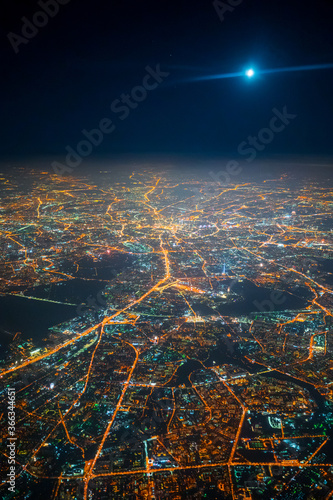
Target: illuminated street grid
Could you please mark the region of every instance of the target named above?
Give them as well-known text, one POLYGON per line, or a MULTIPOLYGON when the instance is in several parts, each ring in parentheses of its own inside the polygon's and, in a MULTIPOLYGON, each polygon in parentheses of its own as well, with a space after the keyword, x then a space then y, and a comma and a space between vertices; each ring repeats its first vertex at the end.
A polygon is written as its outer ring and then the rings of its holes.
MULTIPOLYGON (((295 187, 288 177, 223 185, 172 170, 161 171, 145 169, 128 174, 103 172, 94 178, 58 177, 47 172, 30 171, 1 176, 1 293, 33 296, 33 287, 62 286, 74 279, 99 281, 105 303, 55 327, 42 348, 13 331, 11 347, 1 366, 2 393, 1 422, 3 426, 1 452, 6 457, 6 386, 16 387, 17 466, 16 499, 37 498, 36 490, 45 498, 142 499, 221 498, 330 498, 333 494, 333 458, 330 438, 333 419, 332 306, 332 276, 324 267, 332 257, 332 193, 329 187, 314 178, 295 187), (255 286, 269 290, 265 299, 247 298, 251 310, 242 314, 241 289, 255 286), (112 279, 97 272, 97 267, 116 258, 127 266, 115 267, 112 279), (287 306, 296 298, 301 307, 287 306)), ((2 498, 10 498, 5 481, 8 467, 6 459, 2 461, 2 498)))

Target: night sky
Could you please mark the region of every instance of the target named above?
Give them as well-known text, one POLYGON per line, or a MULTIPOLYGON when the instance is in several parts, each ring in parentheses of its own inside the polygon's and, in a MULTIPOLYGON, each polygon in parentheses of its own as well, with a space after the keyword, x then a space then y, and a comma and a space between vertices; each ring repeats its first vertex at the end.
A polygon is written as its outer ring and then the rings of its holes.
POLYGON ((69 0, 66 5, 59 5, 59 12, 26 43, 19 43, 17 55, 7 36, 9 32, 22 35, 23 16, 30 20, 41 8, 37 1, 3 0, 1 18, 1 65, 3 70, 1 100, 1 158, 5 160, 64 156, 66 145, 74 146, 84 138, 81 131, 96 128, 102 118, 110 117, 117 127, 92 153, 92 157, 104 157, 114 154, 173 154, 211 156, 216 155, 234 155, 241 142, 269 124, 273 108, 281 109, 286 105, 289 113, 297 114, 297 119, 265 149, 268 154, 330 155, 332 151, 333 109, 333 69, 265 74, 249 79, 245 77, 199 81, 195 78, 216 74, 244 71, 249 67, 260 69, 333 63, 333 2, 329 0, 306 1, 302 0, 244 0, 225 14, 223 23, 210 0, 103 1, 69 0), (123 121, 109 109, 113 101, 142 83, 147 67, 155 68, 159 63, 161 71, 169 74, 123 121))

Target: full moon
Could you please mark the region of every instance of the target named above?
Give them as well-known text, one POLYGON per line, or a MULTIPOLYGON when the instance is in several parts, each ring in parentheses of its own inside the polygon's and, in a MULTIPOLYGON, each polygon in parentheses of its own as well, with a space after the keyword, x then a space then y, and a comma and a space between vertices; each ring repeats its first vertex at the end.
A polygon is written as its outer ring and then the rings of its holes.
POLYGON ((246 76, 250 78, 254 76, 254 70, 251 68, 246 71, 246 76))

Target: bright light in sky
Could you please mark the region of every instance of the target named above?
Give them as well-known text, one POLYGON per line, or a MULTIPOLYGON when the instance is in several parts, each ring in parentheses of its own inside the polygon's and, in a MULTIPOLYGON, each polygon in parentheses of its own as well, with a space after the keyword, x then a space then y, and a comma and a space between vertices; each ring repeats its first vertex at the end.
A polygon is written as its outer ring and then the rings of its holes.
POLYGON ((254 71, 251 67, 251 69, 248 69, 246 72, 246 76, 248 76, 250 78, 254 76, 254 71))
POLYGON ((252 68, 236 72, 226 73, 221 74, 209 75, 193 78, 187 81, 194 81, 211 80, 229 78, 235 78, 247 76, 248 78, 252 78, 257 75, 271 74, 276 73, 288 72, 301 71, 318 70, 323 69, 333 69, 333 63, 328 63, 326 64, 310 65, 279 68, 267 69, 260 69, 256 71, 252 68))

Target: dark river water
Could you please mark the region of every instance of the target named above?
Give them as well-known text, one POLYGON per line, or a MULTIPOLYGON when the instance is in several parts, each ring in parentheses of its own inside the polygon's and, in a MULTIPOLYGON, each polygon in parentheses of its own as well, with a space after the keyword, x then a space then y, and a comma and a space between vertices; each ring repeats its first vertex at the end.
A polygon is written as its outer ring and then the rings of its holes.
POLYGON ((40 340, 48 335, 48 328, 62 322, 70 319, 76 316, 76 307, 72 306, 40 301, 17 296, 8 296, 0 297, 0 346, 1 344, 0 356, 3 357, 6 353, 7 348, 16 332, 22 332, 21 338, 25 340, 31 337, 36 344, 40 340))
MULTIPOLYGON (((36 345, 49 334, 48 328, 69 320, 78 316, 77 305, 85 303, 90 296, 95 298, 99 292, 103 292, 105 286, 113 280, 115 276, 128 266, 133 264, 134 257, 119 255, 106 255, 98 263, 87 257, 79 261, 79 271, 76 278, 52 284, 36 286, 25 291, 25 297, 18 295, 8 295, 0 296, 0 359, 5 359, 9 345, 16 332, 21 332, 21 339, 26 340, 31 338, 36 345), (48 302, 47 300, 61 302, 63 303, 48 302), (46 300, 34 300, 33 297, 40 299, 46 300)), ((71 271, 70 267, 66 271, 71 271)))
POLYGON ((294 295, 287 292, 282 293, 278 298, 278 302, 274 301, 275 296, 273 290, 262 287, 258 287, 248 280, 243 280, 245 281, 236 284, 232 289, 233 291, 241 296, 241 300, 234 303, 222 305, 219 306, 218 311, 223 315, 239 316, 248 314, 252 312, 261 312, 280 311, 288 309, 302 309, 308 305, 307 298, 311 298, 307 289, 301 289, 294 295))

